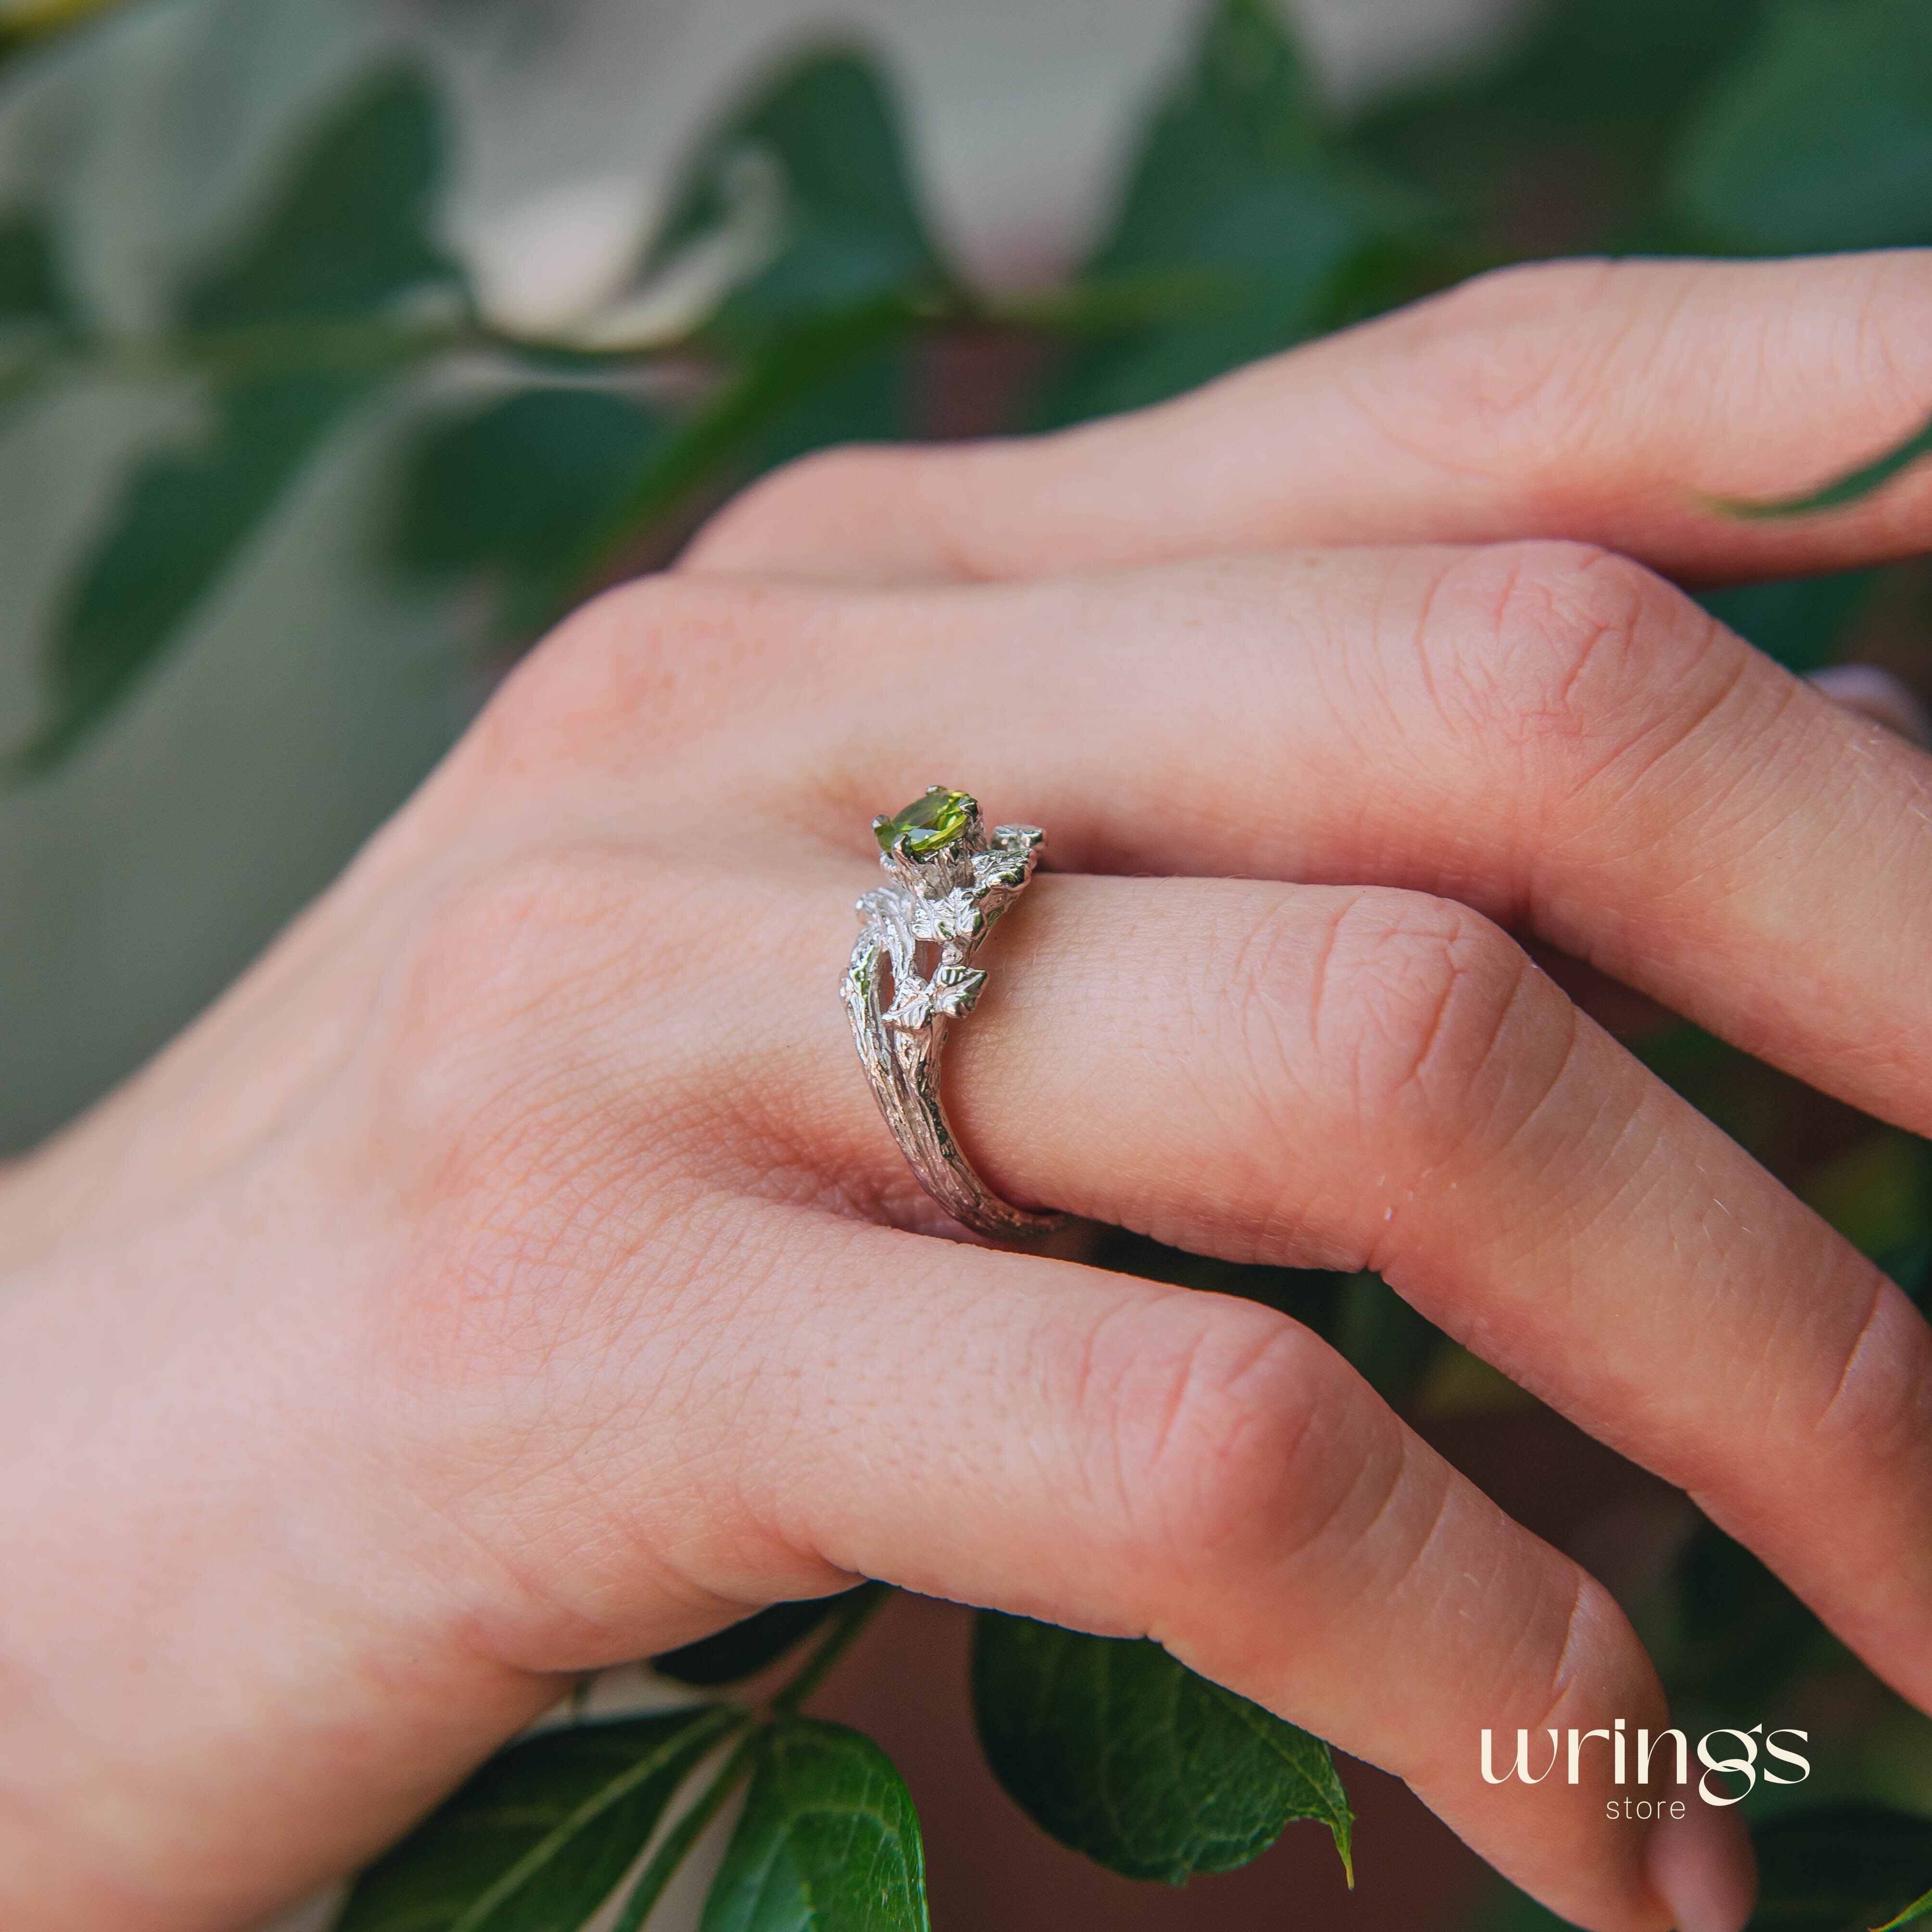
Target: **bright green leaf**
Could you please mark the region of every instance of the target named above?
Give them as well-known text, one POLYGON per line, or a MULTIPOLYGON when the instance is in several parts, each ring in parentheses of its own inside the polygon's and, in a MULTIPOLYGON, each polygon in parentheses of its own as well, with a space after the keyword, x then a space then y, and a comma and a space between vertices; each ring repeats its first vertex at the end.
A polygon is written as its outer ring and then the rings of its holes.
POLYGON ((1018 1804, 1052 1836, 1126 1876, 1183 1885, 1194 1874, 1230 1870, 1253 1860, 1295 1820, 1315 1820, 1328 1826, 1352 1881, 1352 1814, 1327 1744, 1182 1666, 1155 1643, 1089 1636, 1026 1619, 982 1612, 976 1622, 972 1670, 974 1706, 980 1739, 994 1773, 1018 1804))
POLYGON ((1750 1932, 1866 1932, 1923 1909, 1928 1877, 1932 1876, 1932 1820, 1871 1805, 1838 1805, 1783 1814, 1762 1828, 1755 1838, 1761 1879, 1760 1900, 1750 1932))
POLYGON ((1414 222, 1415 206, 1334 153, 1303 62, 1275 10, 1263 0, 1221 0, 1211 10, 1191 63, 1147 129, 1112 232, 1090 263, 1088 273, 1105 279, 1184 270, 1200 275, 1202 292, 1192 316, 1088 346, 1073 356, 1042 406, 1042 419, 1055 423, 1136 407, 1168 397, 1312 333, 1362 258, 1414 222))
POLYGON ((1873 1932, 1897 1932, 1898 1928, 1917 1920, 1932 1915, 1932 1890, 1928 1890, 1882 1926, 1871 1929, 1873 1932))
POLYGON ((700 1932, 925 1932, 928 1924, 922 1838, 913 1802, 898 1773, 879 1746, 855 1731, 821 1720, 791 1718, 775 1724, 764 1743, 743 1812, 707 1899, 700 1932))
POLYGON ((692 1685, 707 1688, 737 1682, 758 1672, 797 1644, 850 1598, 850 1592, 830 1597, 776 1604, 713 1635, 651 1660, 652 1667, 661 1674, 692 1685))
POLYGON ((542 1733, 500 1753, 406 1838, 358 1878, 337 1923, 334 1932, 573 1932, 608 1898, 638 1856, 684 1778, 740 1719, 725 1707, 704 1706, 648 1716, 580 1724, 542 1733))
POLYGON ((52 764, 119 701, 169 645, 192 610, 219 580, 329 432, 382 381, 384 370, 332 366, 320 347, 310 366, 302 367, 302 328, 377 310, 454 275, 428 234, 430 200, 440 170, 441 136, 436 105, 427 82, 412 69, 368 79, 310 139, 259 226, 185 291, 182 313, 191 328, 215 332, 278 330, 287 373, 242 372, 214 390, 206 436, 194 448, 156 454, 128 476, 98 540, 73 578, 48 653, 52 712, 20 760, 29 770, 52 764))
POLYGON ((1778 254, 1932 243, 1932 10, 1916 0, 1789 0, 1774 10, 1765 30, 1724 77, 1686 140, 1673 173, 1672 199, 1681 216, 1710 241, 1741 252, 1778 254))

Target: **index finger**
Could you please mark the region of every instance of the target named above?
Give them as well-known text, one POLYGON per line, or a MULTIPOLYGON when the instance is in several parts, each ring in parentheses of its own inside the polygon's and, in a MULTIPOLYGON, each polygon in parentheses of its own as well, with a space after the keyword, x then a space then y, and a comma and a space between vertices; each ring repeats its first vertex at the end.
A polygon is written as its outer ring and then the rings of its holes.
POLYGON ((1712 500, 1777 497, 1818 484, 1900 441, 1932 411, 1932 340, 1922 324, 1932 293, 1932 250, 1771 262, 1566 262, 1502 271, 1382 319, 1244 369, 1170 404, 1055 434, 964 445, 836 450, 779 472, 727 508, 695 541, 685 568, 872 582, 1018 578, 1231 551, 1368 543, 1480 542, 1552 535, 1602 543, 1683 580, 1711 581, 1852 568, 1922 551, 1932 512, 1932 472, 1913 472, 1851 508, 1769 524, 1724 514, 1712 500))

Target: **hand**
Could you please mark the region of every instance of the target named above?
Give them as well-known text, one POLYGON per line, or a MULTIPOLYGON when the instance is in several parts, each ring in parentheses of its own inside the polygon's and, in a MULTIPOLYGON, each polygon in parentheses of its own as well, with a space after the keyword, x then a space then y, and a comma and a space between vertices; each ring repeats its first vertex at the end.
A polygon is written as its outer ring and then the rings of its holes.
POLYGON ((873 865, 867 821, 938 780, 1048 830, 1053 864, 987 948, 990 990, 948 1057, 960 1136, 998 1190, 1232 1258, 1378 1270, 1438 1323, 1601 1437, 1697 1496, 1901 1692, 1932 1708, 1932 1336, 1875 1270, 1582 1014, 1503 929, 1534 934, 1876 1114, 1932 1131, 1932 760, 1757 657, 1660 578, 1844 566, 1920 548, 1932 486, 1784 530, 1720 520, 1697 496, 1786 489, 1894 437, 1932 394, 1922 326, 1932 259, 1908 256, 1759 266, 1570 267, 1513 273, 1268 364, 1159 411, 1042 442, 828 456, 780 475, 724 514, 680 571, 600 599, 527 660, 422 793, 237 989, 134 1083, 5 1181, 0 1334, 0 1904, 20 1932, 229 1927, 366 1856, 584 1671, 686 1642, 760 1606, 872 1577, 1103 1632, 1153 1634, 1190 1664, 1397 1774, 1518 1884, 1601 1932, 1736 1932, 1750 1880, 1724 1814, 1649 1838, 1604 1816, 1605 1783, 1485 1785, 1480 1731, 1667 1720, 1652 1668, 1606 1591, 1452 1472, 1307 1330, 1250 1304, 946 1240, 872 1107, 833 991, 873 865))

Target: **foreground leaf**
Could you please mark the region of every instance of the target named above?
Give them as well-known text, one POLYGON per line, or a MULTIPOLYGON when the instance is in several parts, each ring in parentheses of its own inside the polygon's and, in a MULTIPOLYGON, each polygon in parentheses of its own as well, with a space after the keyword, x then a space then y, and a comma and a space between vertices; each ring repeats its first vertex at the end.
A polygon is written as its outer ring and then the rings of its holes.
POLYGON ((1092 344, 1072 357, 1042 405, 1042 419, 1052 424, 1137 407, 1178 394, 1232 368, 1301 340, 1324 323, 1327 307, 1366 256, 1414 220, 1414 206, 1332 151, 1304 65, 1275 11, 1262 0, 1221 0, 1210 13, 1192 64, 1148 127, 1112 232, 1088 266, 1088 274, 1105 280, 1186 271, 1200 277, 1202 293, 1192 316, 1092 344))
POLYGON ((1751 1923, 1752 1932, 1866 1932, 1923 1909, 1928 1880, 1932 1877, 1932 1820, 1874 1806, 1840 1805, 1785 1814, 1763 1827, 1755 1837, 1761 1878, 1760 1904, 1751 1923))
POLYGON ((745 1809, 706 1901, 700 1932, 925 1932, 928 1924, 921 1834, 914 1803, 896 1770, 877 1744, 855 1731, 822 1720, 792 1718, 776 1723, 764 1741, 745 1809))
POLYGON ((580 1724, 540 1734, 502 1753, 356 1882, 334 1932, 572 1932, 608 1898, 641 1850, 686 1775, 742 1719, 724 1707, 703 1706, 651 1716, 580 1724))
POLYGON ((1702 239, 1744 253, 1772 254, 1916 245, 1932 242, 1932 14, 1920 0, 1791 0, 1771 11, 1765 31, 1724 78, 1688 136, 1674 171, 1672 197, 1680 215, 1702 239))
MULTIPOLYGON (((66 753, 130 690, 229 567, 329 431, 380 382, 386 370, 302 364, 294 351, 288 374, 238 373, 212 391, 206 434, 196 448, 155 455, 134 470, 110 512, 106 529, 71 583, 48 656, 52 712, 20 762, 43 770, 66 753)), ((454 284, 454 273, 430 238, 430 196, 441 172, 442 139, 435 100, 422 75, 405 68, 370 78, 314 136, 255 230, 186 292, 182 316, 187 328, 217 343, 274 327, 298 346, 302 328, 384 308, 433 284, 454 284)))
POLYGON ((1022 1618, 982 1612, 976 1622, 972 1670, 975 1717, 988 1761, 1003 1786, 1034 1820, 1058 1840, 1127 1877, 1183 1884, 1195 1874, 1230 1870, 1253 1860, 1295 1820, 1315 1820, 1328 1826, 1352 1884, 1352 1813, 1327 1744, 1182 1666, 1155 1643, 1092 1637, 1022 1618))

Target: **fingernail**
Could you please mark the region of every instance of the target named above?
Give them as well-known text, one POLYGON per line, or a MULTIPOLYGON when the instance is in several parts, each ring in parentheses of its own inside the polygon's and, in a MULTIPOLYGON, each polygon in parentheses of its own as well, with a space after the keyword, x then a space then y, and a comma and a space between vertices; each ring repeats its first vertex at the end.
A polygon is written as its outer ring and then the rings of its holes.
POLYGON ((1666 1816, 1651 1832, 1644 1846, 1645 1875, 1670 1913, 1676 1932, 1742 1932, 1754 1908, 1757 1888, 1756 1864, 1748 1832, 1733 1808, 1710 1805, 1694 1793, 1689 1798, 1683 1818, 1666 1816))
POLYGON ((1810 681, 1832 701, 1889 728, 1923 746, 1932 746, 1932 719, 1916 695, 1892 674, 1874 665, 1854 664, 1829 667, 1810 674, 1810 681))

